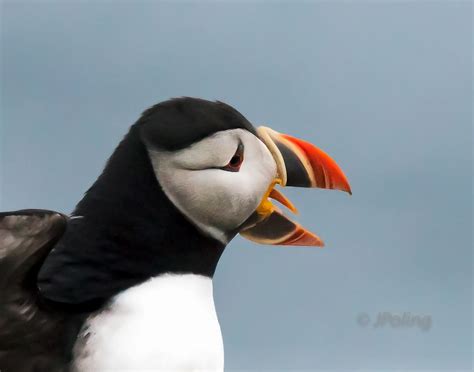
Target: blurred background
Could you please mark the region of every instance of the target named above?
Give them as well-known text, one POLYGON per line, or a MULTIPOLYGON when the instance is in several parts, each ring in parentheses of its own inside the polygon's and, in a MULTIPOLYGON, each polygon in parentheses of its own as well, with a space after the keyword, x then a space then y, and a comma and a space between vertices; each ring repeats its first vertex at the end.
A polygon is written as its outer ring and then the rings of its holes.
POLYGON ((238 237, 226 248, 215 277, 215 300, 225 342, 226 370, 360 370, 471 370, 472 366, 472 92, 472 5, 470 1, 438 1, 211 2, 9 1, 1 2, 1 210, 42 207, 68 213, 99 174, 108 156, 141 112, 154 103, 180 95, 222 100, 234 106, 256 125, 264 124, 313 142, 333 156, 346 173, 352 185, 353 197, 336 191, 289 189, 285 192, 300 209, 299 221, 320 235, 327 242, 324 249, 257 246, 238 237))

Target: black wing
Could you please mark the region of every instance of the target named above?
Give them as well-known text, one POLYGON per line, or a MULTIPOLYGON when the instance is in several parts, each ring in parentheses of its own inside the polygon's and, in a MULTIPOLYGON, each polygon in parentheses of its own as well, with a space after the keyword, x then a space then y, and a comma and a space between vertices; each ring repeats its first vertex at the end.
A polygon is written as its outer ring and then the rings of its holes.
POLYGON ((66 370, 64 355, 63 335, 65 326, 65 318, 61 313, 40 307, 36 279, 38 271, 45 258, 64 232, 67 224, 67 218, 63 215, 56 212, 41 210, 19 210, 21 211, 0 213, 0 372, 57 372, 66 370))

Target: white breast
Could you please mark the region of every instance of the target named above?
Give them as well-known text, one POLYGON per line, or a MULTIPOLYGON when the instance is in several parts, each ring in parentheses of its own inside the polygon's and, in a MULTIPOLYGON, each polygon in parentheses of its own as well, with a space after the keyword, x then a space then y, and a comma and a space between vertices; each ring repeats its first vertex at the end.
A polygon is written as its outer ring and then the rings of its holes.
POLYGON ((192 274, 180 275, 171 275, 167 274, 152 279, 142 284, 127 290, 116 296, 108 307, 90 316, 84 325, 74 349, 74 363, 73 371, 79 372, 125 371, 129 372, 148 371, 223 371, 223 346, 221 333, 214 306, 212 280, 207 277, 192 274))

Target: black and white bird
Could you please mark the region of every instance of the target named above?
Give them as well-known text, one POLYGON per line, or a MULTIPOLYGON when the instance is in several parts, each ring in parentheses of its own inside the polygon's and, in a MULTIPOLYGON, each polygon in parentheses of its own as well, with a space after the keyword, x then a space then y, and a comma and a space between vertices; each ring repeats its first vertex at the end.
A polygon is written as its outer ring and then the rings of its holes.
POLYGON ((213 300, 212 278, 223 249, 236 234, 262 244, 323 246, 321 239, 288 218, 269 199, 274 199, 295 212, 294 206, 274 186, 315 187, 350 191, 349 183, 338 165, 325 153, 309 143, 264 127, 255 128, 244 116, 227 104, 192 98, 177 98, 157 104, 143 113, 110 157, 102 173, 86 193, 70 216, 48 210, 24 210, 0 213, 0 371, 5 372, 180 371, 222 371, 224 364, 223 342, 213 300))

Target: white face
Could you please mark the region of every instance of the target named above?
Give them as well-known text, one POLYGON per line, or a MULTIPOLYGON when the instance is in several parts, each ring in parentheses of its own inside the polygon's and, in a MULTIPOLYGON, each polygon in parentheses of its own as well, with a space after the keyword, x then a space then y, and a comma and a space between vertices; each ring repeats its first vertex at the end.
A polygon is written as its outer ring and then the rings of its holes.
POLYGON ((259 205, 266 191, 276 176, 277 169, 276 164, 266 145, 250 132, 242 129, 234 129, 216 133, 182 150, 170 152, 148 149, 155 173, 165 193, 178 209, 193 223, 204 232, 226 244, 228 240, 228 235, 246 221, 259 205), (241 150, 242 161, 240 168, 236 167, 237 159, 232 157, 241 150))

